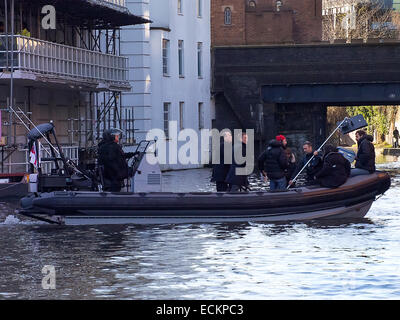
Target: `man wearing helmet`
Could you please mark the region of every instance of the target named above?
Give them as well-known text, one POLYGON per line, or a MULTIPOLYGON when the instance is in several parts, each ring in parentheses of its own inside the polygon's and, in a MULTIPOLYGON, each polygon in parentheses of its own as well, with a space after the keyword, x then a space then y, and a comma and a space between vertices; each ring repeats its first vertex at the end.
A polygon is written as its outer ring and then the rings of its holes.
POLYGON ((120 191, 124 180, 128 178, 128 167, 126 159, 132 157, 135 153, 124 153, 121 146, 119 144, 120 136, 122 131, 118 129, 111 129, 104 131, 102 139, 98 146, 98 164, 103 167, 104 189, 105 191, 118 192, 120 191))

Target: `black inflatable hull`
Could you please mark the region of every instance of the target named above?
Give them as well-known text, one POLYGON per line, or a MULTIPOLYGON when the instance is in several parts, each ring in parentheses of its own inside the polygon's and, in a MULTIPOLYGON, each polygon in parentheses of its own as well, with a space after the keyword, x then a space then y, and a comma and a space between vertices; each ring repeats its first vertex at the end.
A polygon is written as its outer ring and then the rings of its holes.
POLYGON ((375 198, 390 188, 390 176, 386 173, 378 172, 367 176, 360 176, 349 179, 344 185, 337 189, 319 188, 299 188, 284 192, 215 193, 109 193, 87 192, 61 192, 43 193, 39 195, 30 195, 22 199, 20 214, 50 222, 70 225, 85 224, 122 224, 126 223, 147 224, 180 223, 236 222, 274 222, 318 219, 359 218, 365 216, 375 198))

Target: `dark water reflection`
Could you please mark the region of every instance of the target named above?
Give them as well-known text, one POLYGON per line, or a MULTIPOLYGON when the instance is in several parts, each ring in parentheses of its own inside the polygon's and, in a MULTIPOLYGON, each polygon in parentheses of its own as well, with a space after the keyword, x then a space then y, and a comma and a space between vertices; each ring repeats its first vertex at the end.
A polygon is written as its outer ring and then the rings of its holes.
MULTIPOLYGON (((366 218, 351 221, 322 223, 318 222, 278 224, 201 224, 140 227, 131 225, 62 227, 24 221, 8 216, 6 223, 0 224, 0 299, 119 299, 310 299, 398 299, 400 295, 400 170, 391 164, 392 176, 392 187, 381 199, 374 203, 366 218), (42 288, 42 268, 46 265, 54 265, 56 272, 56 290, 46 290, 42 288)), ((169 173, 163 182, 178 188, 194 185, 209 189, 208 170, 194 170, 183 173, 169 173)))

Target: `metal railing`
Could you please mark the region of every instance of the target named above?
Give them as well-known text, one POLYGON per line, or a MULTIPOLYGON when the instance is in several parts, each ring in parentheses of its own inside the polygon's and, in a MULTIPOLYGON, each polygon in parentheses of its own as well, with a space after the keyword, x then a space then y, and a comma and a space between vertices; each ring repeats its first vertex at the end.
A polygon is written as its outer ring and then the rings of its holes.
MULTIPOLYGON (((22 167, 24 167, 26 173, 29 171, 30 150, 26 149, 20 149, 16 152, 20 152, 24 153, 24 157, 25 161, 23 162, 15 162, 11 161, 11 157, 7 162, 2 163, 3 169, 3 173, 21 172, 22 167), (14 171, 13 168, 20 168, 14 171)), ((79 148, 76 146, 61 146, 62 150, 66 158, 70 159, 76 163, 78 163, 79 159, 79 148)), ((43 173, 51 173, 51 169, 55 168, 54 161, 42 161, 41 166, 43 173)), ((43 157, 47 157, 48 153, 43 149, 46 149, 49 153, 51 148, 41 145, 41 149, 40 153, 43 157)))
POLYGON ((126 8, 126 0, 90 0, 96 3, 98 3, 102 5, 106 5, 111 4, 118 7, 126 8))
MULTIPOLYGON (((128 83, 128 58, 88 50, 59 44, 32 38, 16 35, 13 42, 14 50, 14 69, 71 78, 114 83, 124 84, 128 83)), ((0 35, 0 69, 5 69, 10 66, 11 56, 11 36, 0 35), (6 50, 6 42, 8 39, 8 53, 6 50)))
POLYGON ((80 144, 84 145, 90 141, 96 145, 102 138, 104 130, 108 129, 112 127, 121 129, 123 133, 123 143, 128 145, 134 144, 135 140, 135 128, 134 130, 135 119, 133 119, 133 112, 128 112, 126 109, 123 115, 126 118, 119 120, 119 125, 115 124, 111 121, 110 122, 106 120, 99 126, 97 120, 87 119, 83 119, 69 118, 65 120, 68 121, 68 131, 67 129, 70 144, 80 144))
MULTIPOLYGON (((78 164, 79 158, 79 148, 75 146, 62 146, 61 148, 65 158, 69 159, 73 161, 77 164, 78 164)), ((55 169, 55 165, 53 161, 42 161, 41 165, 42 173, 51 173, 51 169, 55 169)), ((46 157, 50 151, 50 147, 45 147, 41 144, 41 153, 42 157, 46 157), (46 149, 48 151, 46 151, 42 149, 46 149)), ((29 162, 30 151, 29 154, 27 151, 27 161, 29 162)))

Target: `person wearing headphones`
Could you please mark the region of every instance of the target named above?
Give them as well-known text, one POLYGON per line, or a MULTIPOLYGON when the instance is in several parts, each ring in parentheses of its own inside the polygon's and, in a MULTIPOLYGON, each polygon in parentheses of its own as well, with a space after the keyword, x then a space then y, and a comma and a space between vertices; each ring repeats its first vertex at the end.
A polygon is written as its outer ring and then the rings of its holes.
POLYGON ((119 192, 123 185, 124 180, 129 177, 127 160, 135 155, 135 153, 125 153, 119 143, 122 133, 122 131, 118 129, 111 129, 104 131, 102 139, 98 146, 98 163, 103 169, 104 187, 104 191, 119 192))

